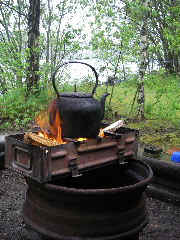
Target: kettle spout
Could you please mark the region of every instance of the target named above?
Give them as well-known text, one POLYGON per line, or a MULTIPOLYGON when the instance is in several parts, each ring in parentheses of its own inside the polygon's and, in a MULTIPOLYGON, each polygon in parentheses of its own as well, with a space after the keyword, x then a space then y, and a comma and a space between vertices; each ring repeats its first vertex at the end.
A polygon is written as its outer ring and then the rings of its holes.
POLYGON ((105 105, 106 97, 111 94, 107 93, 105 93, 101 98, 100 102, 101 106, 101 111, 102 109, 101 114, 101 121, 104 117, 105 109, 105 105))

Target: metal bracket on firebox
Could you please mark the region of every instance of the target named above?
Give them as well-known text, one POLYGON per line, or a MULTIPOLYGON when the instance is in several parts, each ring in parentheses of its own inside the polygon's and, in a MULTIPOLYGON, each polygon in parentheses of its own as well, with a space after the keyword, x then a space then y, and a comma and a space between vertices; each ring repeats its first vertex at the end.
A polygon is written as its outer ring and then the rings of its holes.
POLYGON ((82 174, 79 173, 78 165, 77 162, 77 158, 73 159, 72 158, 69 162, 68 166, 72 174, 72 177, 78 177, 82 175, 82 174))
POLYGON ((124 154, 124 151, 119 151, 118 154, 118 164, 121 165, 125 165, 129 163, 125 160, 124 154))

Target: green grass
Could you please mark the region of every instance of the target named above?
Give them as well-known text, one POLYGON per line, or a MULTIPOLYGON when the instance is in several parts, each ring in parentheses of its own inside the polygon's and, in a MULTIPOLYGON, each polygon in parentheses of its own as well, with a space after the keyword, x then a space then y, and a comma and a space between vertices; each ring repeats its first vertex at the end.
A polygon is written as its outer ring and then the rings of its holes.
MULTIPOLYGON (((160 121, 165 120, 177 127, 180 123, 180 78, 175 76, 168 76, 160 74, 161 75, 150 76, 146 78, 145 83, 145 115, 146 119, 151 119, 160 121)), ((137 104, 135 104, 131 115, 129 115, 133 101, 136 90, 136 86, 133 81, 129 81, 118 85, 114 87, 113 98, 110 106, 108 101, 110 97, 107 98, 107 102, 106 106, 111 107, 113 113, 117 112, 119 116, 125 115, 129 118, 135 118, 136 116, 137 104)), ((105 91, 105 87, 101 87, 97 92, 97 96, 99 96, 105 91)), ((112 87, 108 87, 108 92, 111 92, 112 87)))

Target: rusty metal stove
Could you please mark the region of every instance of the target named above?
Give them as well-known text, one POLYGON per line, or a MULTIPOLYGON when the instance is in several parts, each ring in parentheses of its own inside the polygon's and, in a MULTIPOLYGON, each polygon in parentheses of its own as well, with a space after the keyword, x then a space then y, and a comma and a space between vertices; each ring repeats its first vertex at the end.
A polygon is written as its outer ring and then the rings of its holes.
POLYGON ((25 176, 28 186, 26 197, 23 207, 23 215, 25 223, 50 239, 69 240, 139 240, 139 233, 148 222, 148 218, 144 192, 148 184, 152 178, 152 171, 148 165, 140 161, 136 160, 136 156, 138 145, 138 130, 121 127, 114 132, 105 132, 105 138, 90 139, 87 141, 79 142, 72 139, 68 139, 66 144, 51 147, 39 146, 34 146, 24 142, 24 134, 11 135, 6 137, 5 162, 6 167, 21 172, 25 176))
POLYGON ((24 142, 24 134, 10 135, 6 137, 6 148, 5 152, 6 158, 5 163, 6 167, 21 172, 26 176, 31 178, 41 183, 50 181, 56 177, 65 177, 71 173, 74 178, 80 174, 83 174, 84 171, 88 171, 94 168, 102 167, 104 165, 111 164, 117 162, 121 164, 126 164, 126 160, 130 158, 132 159, 136 157, 137 147, 138 130, 122 127, 117 129, 115 133, 105 132, 105 137, 103 138, 90 139, 86 141, 81 142, 70 139, 66 139, 68 143, 50 147, 46 146, 35 146, 24 142))

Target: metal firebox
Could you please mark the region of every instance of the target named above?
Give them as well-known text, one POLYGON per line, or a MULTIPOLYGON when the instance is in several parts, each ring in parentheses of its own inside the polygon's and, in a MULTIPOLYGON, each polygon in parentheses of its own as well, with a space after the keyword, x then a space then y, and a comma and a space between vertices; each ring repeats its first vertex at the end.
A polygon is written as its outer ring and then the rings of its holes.
POLYGON ((24 143, 24 134, 10 135, 6 137, 5 162, 5 167, 9 168, 22 173, 23 175, 31 178, 40 183, 48 182, 57 177, 65 177, 71 174, 73 178, 76 177, 92 169, 115 163, 122 164, 126 164, 127 159, 133 159, 136 157, 137 149, 137 140, 139 133, 137 130, 124 127, 121 127, 114 132, 105 132, 105 137, 103 138, 89 139, 82 142, 76 141, 72 139, 68 139, 66 144, 62 144, 55 146, 47 147, 49 146, 37 146, 30 144, 24 143))

